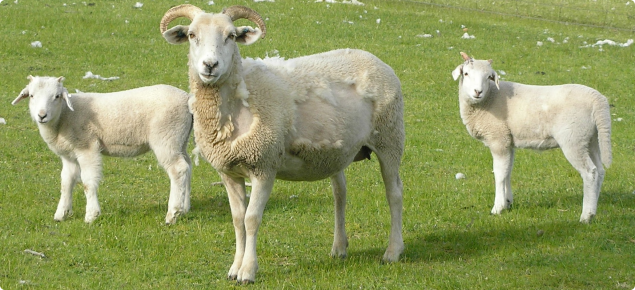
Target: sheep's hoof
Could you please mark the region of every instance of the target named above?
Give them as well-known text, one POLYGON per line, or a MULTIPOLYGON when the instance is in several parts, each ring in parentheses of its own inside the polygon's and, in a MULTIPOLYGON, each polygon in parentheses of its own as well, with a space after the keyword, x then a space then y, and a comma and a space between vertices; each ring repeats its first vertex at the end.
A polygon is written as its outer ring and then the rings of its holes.
POLYGON ((227 279, 230 280, 237 280, 237 275, 228 275, 227 279))
POLYGON ((593 214, 591 214, 586 217, 582 216, 580 219, 580 223, 586 224, 590 224, 592 221, 595 215, 593 214))

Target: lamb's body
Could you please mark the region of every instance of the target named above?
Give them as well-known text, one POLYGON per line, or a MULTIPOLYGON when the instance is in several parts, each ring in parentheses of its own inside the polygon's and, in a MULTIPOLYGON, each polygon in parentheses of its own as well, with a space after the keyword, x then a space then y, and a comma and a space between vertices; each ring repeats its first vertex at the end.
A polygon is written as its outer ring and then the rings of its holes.
POLYGON ((542 150, 560 147, 568 160, 581 175, 584 182, 584 196, 583 207, 580 222, 589 222, 596 213, 598 197, 605 172, 602 162, 608 167, 611 162, 611 122, 608 102, 604 96, 594 89, 582 85, 572 84, 552 86, 538 86, 507 82, 499 82, 488 61, 473 60, 464 55, 466 63, 457 67, 454 73, 455 79, 460 75, 459 93, 460 113, 469 134, 489 147, 493 155, 496 184, 496 197, 492 213, 497 214, 510 207, 513 200, 510 181, 515 147, 542 150))
POLYGON ((371 152, 375 153, 380 163, 391 213, 390 242, 383 258, 388 262, 396 261, 404 248, 402 234, 402 184, 398 173, 404 144, 403 103, 400 82, 392 69, 370 53, 358 50, 339 50, 287 60, 279 58, 257 59, 241 59, 236 42, 251 44, 261 36, 261 30, 248 27, 234 27, 232 21, 241 17, 254 21, 264 33, 264 21, 252 10, 245 7, 230 7, 222 14, 205 13, 192 5, 182 5, 168 10, 161 23, 161 29, 165 38, 172 43, 190 42, 189 67, 191 98, 190 103, 194 117, 194 134, 202 155, 218 170, 227 189, 236 233, 236 253, 227 277, 246 283, 254 281, 257 268, 256 237, 265 206, 276 178, 297 181, 312 181, 330 177, 335 201, 335 231, 331 256, 345 257, 348 243, 344 226, 344 211, 346 200, 346 185, 344 170, 351 162, 370 157, 371 152), (172 20, 184 16, 193 20, 190 26, 177 26, 167 31, 167 24, 172 20), (252 189, 248 205, 246 203, 245 178, 251 179, 252 189))
POLYGON ((60 81, 54 78, 35 77, 14 103, 25 97, 32 96, 29 105, 32 118, 37 124, 42 137, 52 151, 59 155, 63 163, 61 197, 54 219, 60 221, 71 215, 72 205, 72 190, 77 181, 81 180, 84 185, 87 201, 85 222, 93 222, 101 212, 97 197, 97 190, 101 176, 101 155, 120 157, 134 157, 152 150, 160 163, 166 170, 171 180, 170 198, 166 222, 173 223, 178 215, 188 211, 189 205, 191 165, 186 149, 192 122, 192 116, 188 110, 187 104, 188 96, 186 92, 167 85, 158 85, 111 93, 81 93, 65 96, 69 103, 68 108, 60 98, 54 100, 53 96, 67 94, 60 81))

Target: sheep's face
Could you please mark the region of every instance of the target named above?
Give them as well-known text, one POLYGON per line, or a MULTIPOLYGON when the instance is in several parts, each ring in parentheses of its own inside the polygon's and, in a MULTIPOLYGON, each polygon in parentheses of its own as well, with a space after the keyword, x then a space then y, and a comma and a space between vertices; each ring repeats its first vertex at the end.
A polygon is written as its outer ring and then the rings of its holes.
POLYGON ((457 67, 452 73, 454 80, 460 79, 459 82, 460 89, 464 94, 468 96, 471 103, 476 103, 480 102, 488 95, 490 88, 490 81, 493 81, 498 89, 499 84, 499 80, 498 76, 491 66, 492 60, 475 60, 464 55, 465 62, 457 67))
POLYGON ((29 98, 29 108, 32 119, 38 123, 43 124, 47 123, 51 121, 56 121, 60 115, 64 105, 68 106, 72 111, 73 109, 67 90, 63 86, 64 77, 55 78, 51 77, 35 77, 29 76, 28 78, 30 81, 26 88, 22 90, 20 94, 12 103, 14 105, 22 99, 29 98))
POLYGON ((241 43, 247 45, 251 44, 258 40, 261 34, 259 29, 246 26, 239 27, 235 27, 230 17, 224 14, 198 13, 189 26, 184 26, 180 25, 168 30, 164 33, 164 37, 169 42, 175 44, 184 43, 189 40, 190 46, 189 56, 191 69, 196 72, 203 83, 208 84, 214 84, 220 81, 233 70, 234 60, 235 56, 240 57, 236 43, 241 43))

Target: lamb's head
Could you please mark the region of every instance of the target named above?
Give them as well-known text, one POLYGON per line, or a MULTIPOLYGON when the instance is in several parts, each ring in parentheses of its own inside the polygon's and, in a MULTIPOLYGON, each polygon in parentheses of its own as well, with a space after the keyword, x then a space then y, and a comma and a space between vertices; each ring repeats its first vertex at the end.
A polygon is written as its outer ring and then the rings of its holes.
POLYGON ((469 102, 474 103, 481 102, 488 93, 490 86, 490 81, 493 81, 498 89, 499 87, 499 78, 497 74, 491 66, 492 60, 476 60, 461 51, 461 55, 465 62, 457 67, 452 73, 454 80, 460 79, 459 82, 459 91, 465 93, 469 98, 469 102))
POLYGON ((206 84, 214 84, 222 80, 230 73, 237 62, 235 58, 241 59, 236 43, 247 45, 252 44, 260 38, 265 36, 266 30, 263 18, 252 9, 242 6, 232 6, 226 9, 221 13, 206 13, 196 6, 185 4, 170 8, 161 19, 160 28, 162 35, 171 44, 182 44, 189 40, 190 46, 189 56, 190 60, 190 69, 197 73, 201 81, 206 84), (170 22, 181 17, 185 17, 191 20, 190 25, 178 25, 168 30, 167 27, 170 22), (258 24, 258 29, 247 26, 235 27, 233 22, 238 19, 246 19, 258 24))
POLYGON ((64 77, 39 77, 27 76, 30 82, 26 87, 12 103, 14 105, 23 99, 29 98, 29 108, 32 119, 38 123, 43 124, 53 121, 57 121, 65 104, 71 110, 73 110, 72 104, 70 100, 70 96, 63 84, 64 77))

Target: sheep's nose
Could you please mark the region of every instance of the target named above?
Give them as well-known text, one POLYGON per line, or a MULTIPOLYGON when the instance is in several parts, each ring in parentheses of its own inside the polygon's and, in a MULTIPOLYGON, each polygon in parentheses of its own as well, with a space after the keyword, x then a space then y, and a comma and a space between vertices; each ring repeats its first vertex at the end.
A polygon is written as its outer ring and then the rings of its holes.
POLYGON ((204 60, 203 65, 205 65, 207 69, 211 71, 212 70, 216 67, 217 67, 218 63, 218 61, 205 61, 204 60))
POLYGON ((38 115, 39 119, 40 117, 40 121, 44 120, 47 116, 47 114, 45 113, 41 114, 43 113, 39 114, 38 115))
POLYGON ((483 90, 476 90, 477 89, 474 90, 477 98, 478 97, 481 95, 482 91, 483 90))

